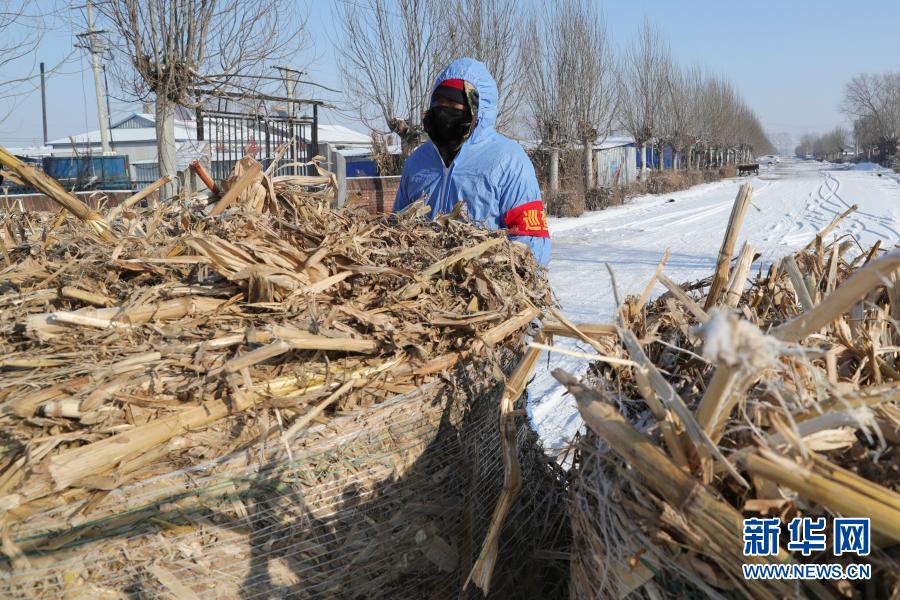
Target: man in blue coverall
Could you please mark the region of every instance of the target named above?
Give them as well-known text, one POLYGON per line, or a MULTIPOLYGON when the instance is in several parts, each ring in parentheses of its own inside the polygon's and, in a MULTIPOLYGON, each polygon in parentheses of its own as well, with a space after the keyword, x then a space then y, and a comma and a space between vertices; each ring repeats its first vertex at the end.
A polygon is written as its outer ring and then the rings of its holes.
POLYGON ((431 95, 430 106, 423 117, 423 124, 430 141, 417 148, 405 162, 394 206, 395 211, 401 210, 413 202, 423 198, 430 207, 432 218, 451 211, 457 202, 464 201, 469 217, 475 222, 492 229, 506 229, 510 239, 528 245, 539 263, 546 266, 550 258, 550 241, 541 194, 532 163, 518 143, 498 133, 495 129, 499 91, 493 78, 481 62, 466 57, 454 61, 438 76, 431 95))

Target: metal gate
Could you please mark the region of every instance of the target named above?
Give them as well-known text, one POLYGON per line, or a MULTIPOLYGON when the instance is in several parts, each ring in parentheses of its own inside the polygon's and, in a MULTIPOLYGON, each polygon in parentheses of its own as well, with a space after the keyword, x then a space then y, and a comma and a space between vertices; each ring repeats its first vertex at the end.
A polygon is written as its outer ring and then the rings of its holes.
POLYGON ((266 168, 275 158, 278 148, 284 144, 287 148, 280 161, 276 174, 315 175, 315 167, 286 166, 295 163, 305 163, 311 161, 318 153, 318 104, 312 104, 312 116, 288 116, 255 114, 197 109, 197 141, 207 141, 210 148, 210 169, 212 177, 216 180, 226 179, 237 161, 249 154, 266 168))

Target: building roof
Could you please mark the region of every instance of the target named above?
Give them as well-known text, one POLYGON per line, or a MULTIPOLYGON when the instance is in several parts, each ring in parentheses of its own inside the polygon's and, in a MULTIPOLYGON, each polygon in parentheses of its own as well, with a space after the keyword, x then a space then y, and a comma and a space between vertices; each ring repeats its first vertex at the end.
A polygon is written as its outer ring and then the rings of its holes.
POLYGON ((39 157, 50 156, 52 153, 52 148, 48 146, 37 146, 35 147, 22 147, 16 148, 10 147, 6 148, 8 152, 16 156, 34 158, 39 157))
POLYGON ((635 142, 634 138, 627 134, 613 134, 600 141, 600 137, 596 143, 595 141, 594 148, 597 149, 606 149, 630 145, 634 144, 635 142))
POLYGON ((337 150, 337 154, 338 153, 345 157, 360 157, 358 156, 366 157, 371 156, 372 152, 371 148, 346 148, 337 150))
POLYGON ((109 128, 114 129, 118 128, 130 120, 135 119, 146 123, 147 127, 155 126, 155 118, 153 114, 133 112, 126 116, 125 116, 111 124, 109 128))
MULTIPOLYGON (((156 142, 156 131, 155 127, 144 127, 140 128, 110 129, 110 140, 112 144, 119 143, 156 142)), ((76 145, 97 144, 101 142, 99 129, 72 136, 76 145)), ((176 123, 175 128, 175 141, 183 141, 196 138, 196 131, 191 128, 176 123)), ((72 146, 69 137, 48 141, 49 146, 72 146)))
POLYGON ((354 145, 371 145, 371 138, 369 135, 362 133, 341 125, 323 124, 319 122, 317 139, 319 143, 343 144, 354 145))

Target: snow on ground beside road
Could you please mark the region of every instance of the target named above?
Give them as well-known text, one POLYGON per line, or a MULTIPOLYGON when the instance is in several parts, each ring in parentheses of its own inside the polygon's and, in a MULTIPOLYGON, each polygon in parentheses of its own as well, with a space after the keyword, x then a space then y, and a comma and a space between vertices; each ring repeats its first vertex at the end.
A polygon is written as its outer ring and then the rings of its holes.
MULTIPOLYGON (((805 245, 836 216, 855 203, 860 207, 837 227, 838 234, 851 233, 865 246, 882 239, 882 248, 891 248, 900 241, 900 177, 882 167, 854 169, 841 165, 783 158, 771 166, 763 164, 758 177, 729 179, 670 194, 641 196, 624 206, 584 215, 576 219, 550 219, 553 249, 549 278, 565 315, 575 322, 610 322, 615 308, 606 263, 612 265, 621 296, 641 293, 667 247, 671 255, 664 272, 678 283, 711 276, 737 190, 742 183, 750 182, 755 189, 739 235, 738 249, 747 239, 762 255, 753 270, 805 245)), ((586 361, 557 353, 545 354, 529 387, 529 414, 547 449, 559 450, 569 442, 582 423, 574 403, 550 373, 555 367, 579 374, 586 370, 586 361)), ((558 337, 554 343, 592 354, 592 348, 558 337)), ((654 296, 666 291, 659 285, 655 286, 654 296)))

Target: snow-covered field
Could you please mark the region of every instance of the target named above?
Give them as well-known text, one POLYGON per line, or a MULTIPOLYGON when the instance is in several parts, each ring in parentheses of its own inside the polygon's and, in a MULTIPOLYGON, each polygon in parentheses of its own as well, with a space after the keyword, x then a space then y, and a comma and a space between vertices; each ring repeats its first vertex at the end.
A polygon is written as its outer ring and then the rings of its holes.
MULTIPOLYGON (((900 176, 871 164, 848 166, 784 158, 770 166, 762 163, 759 177, 730 179, 671 194, 642 196, 621 207, 585 215, 576 219, 550 219, 553 247, 549 279, 566 315, 575 322, 609 322, 615 307, 605 263, 612 265, 621 296, 641 293, 667 247, 671 255, 664 272, 677 283, 711 275, 738 187, 747 181, 753 185, 752 206, 748 209, 740 234, 738 247, 747 239, 762 255, 754 269, 806 244, 837 215, 856 203, 860 208, 841 223, 836 232, 853 234, 865 246, 880 238, 887 249, 900 242, 900 176)), ((586 361, 555 353, 543 358, 530 388, 529 414, 549 451, 563 448, 582 424, 574 403, 549 373, 557 366, 578 374, 586 368, 586 361)), ((567 340, 557 339, 556 344, 592 353, 567 340)), ((665 290, 658 284, 653 293, 661 294, 665 290)))

